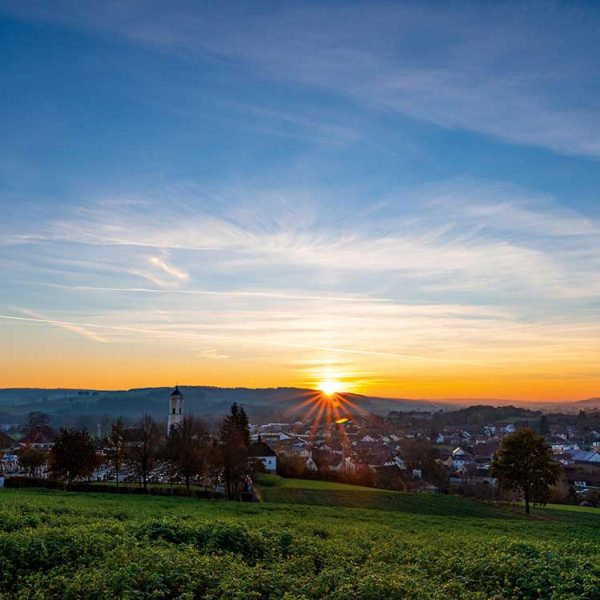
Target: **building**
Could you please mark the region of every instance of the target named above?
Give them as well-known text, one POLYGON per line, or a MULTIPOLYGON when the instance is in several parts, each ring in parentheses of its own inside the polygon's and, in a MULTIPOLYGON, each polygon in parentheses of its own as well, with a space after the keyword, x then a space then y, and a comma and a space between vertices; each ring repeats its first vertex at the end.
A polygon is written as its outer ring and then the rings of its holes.
POLYGON ((183 409, 184 397, 177 385, 170 395, 169 407, 168 424, 167 431, 168 433, 175 427, 179 426, 183 419, 183 409))
POLYGON ((20 447, 28 447, 46 450, 50 450, 53 446, 58 436, 57 432, 47 425, 43 425, 37 427, 22 438, 19 443, 20 447))
POLYGON ((277 466, 277 455, 271 447, 263 441, 261 436, 259 434, 257 441, 251 444, 249 450, 249 454, 252 459, 259 461, 262 463, 266 472, 271 473, 276 472, 277 466))

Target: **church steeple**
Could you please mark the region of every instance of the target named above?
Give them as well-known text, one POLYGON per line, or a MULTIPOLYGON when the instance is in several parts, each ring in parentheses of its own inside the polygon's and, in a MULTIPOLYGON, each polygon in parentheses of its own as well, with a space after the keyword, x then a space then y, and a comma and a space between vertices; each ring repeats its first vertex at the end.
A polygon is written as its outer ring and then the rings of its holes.
POLYGON ((170 433, 173 428, 179 426, 183 419, 183 401, 184 397, 176 384, 175 389, 171 392, 169 404, 168 427, 167 433, 170 433))

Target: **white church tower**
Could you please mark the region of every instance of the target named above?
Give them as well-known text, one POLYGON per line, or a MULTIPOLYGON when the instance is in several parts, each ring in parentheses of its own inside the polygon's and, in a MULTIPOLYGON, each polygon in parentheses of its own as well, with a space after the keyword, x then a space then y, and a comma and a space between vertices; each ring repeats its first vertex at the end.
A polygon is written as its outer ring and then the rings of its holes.
POLYGON ((170 433, 173 428, 179 426, 183 419, 183 401, 184 397, 177 385, 176 388, 171 392, 169 405, 168 426, 167 432, 170 433))

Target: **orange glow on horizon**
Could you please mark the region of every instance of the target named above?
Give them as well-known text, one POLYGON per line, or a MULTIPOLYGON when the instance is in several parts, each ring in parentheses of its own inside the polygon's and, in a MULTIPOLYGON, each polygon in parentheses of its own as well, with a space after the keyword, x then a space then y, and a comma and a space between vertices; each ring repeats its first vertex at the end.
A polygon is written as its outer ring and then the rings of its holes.
POLYGON ((551 358, 534 354, 505 358, 481 354, 481 364, 434 364, 427 359, 408 361, 381 357, 308 355, 295 349, 282 350, 275 355, 270 350, 253 355, 252 348, 221 349, 222 359, 196 354, 186 346, 172 343, 152 344, 122 340, 109 343, 94 343, 66 332, 48 332, 30 327, 20 329, 5 326, 3 344, 0 350, 1 387, 27 387, 113 390, 171 385, 176 380, 187 385, 264 388, 282 387, 321 388, 317 395, 333 397, 342 391, 378 397, 424 399, 443 401, 455 399, 481 401, 498 399, 553 402, 582 400, 600 396, 600 377, 595 376, 595 358, 592 352, 572 356, 566 353, 551 358))

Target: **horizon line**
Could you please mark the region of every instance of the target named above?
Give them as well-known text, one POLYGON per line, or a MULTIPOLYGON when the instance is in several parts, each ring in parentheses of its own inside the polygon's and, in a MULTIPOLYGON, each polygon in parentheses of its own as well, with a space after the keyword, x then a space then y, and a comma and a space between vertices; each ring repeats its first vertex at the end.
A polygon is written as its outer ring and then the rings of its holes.
MULTIPOLYGON (((486 403, 500 402, 546 404, 574 404, 599 399, 600 396, 593 396, 571 400, 546 400, 476 397, 422 398, 399 397, 372 395, 361 393, 340 391, 338 395, 347 395, 360 396, 368 398, 403 402, 453 403, 470 402, 474 401, 486 403)), ((118 389, 86 387, 54 387, 20 386, 0 387, 0 391, 25 390, 87 391, 108 392, 128 392, 141 389, 151 389, 172 388, 172 385, 152 385, 118 389)), ((180 388, 190 388, 197 387, 223 389, 267 390, 288 389, 296 389, 304 391, 318 392, 318 389, 293 385, 257 387, 240 385, 230 386, 225 386, 201 384, 176 384, 180 388)))

